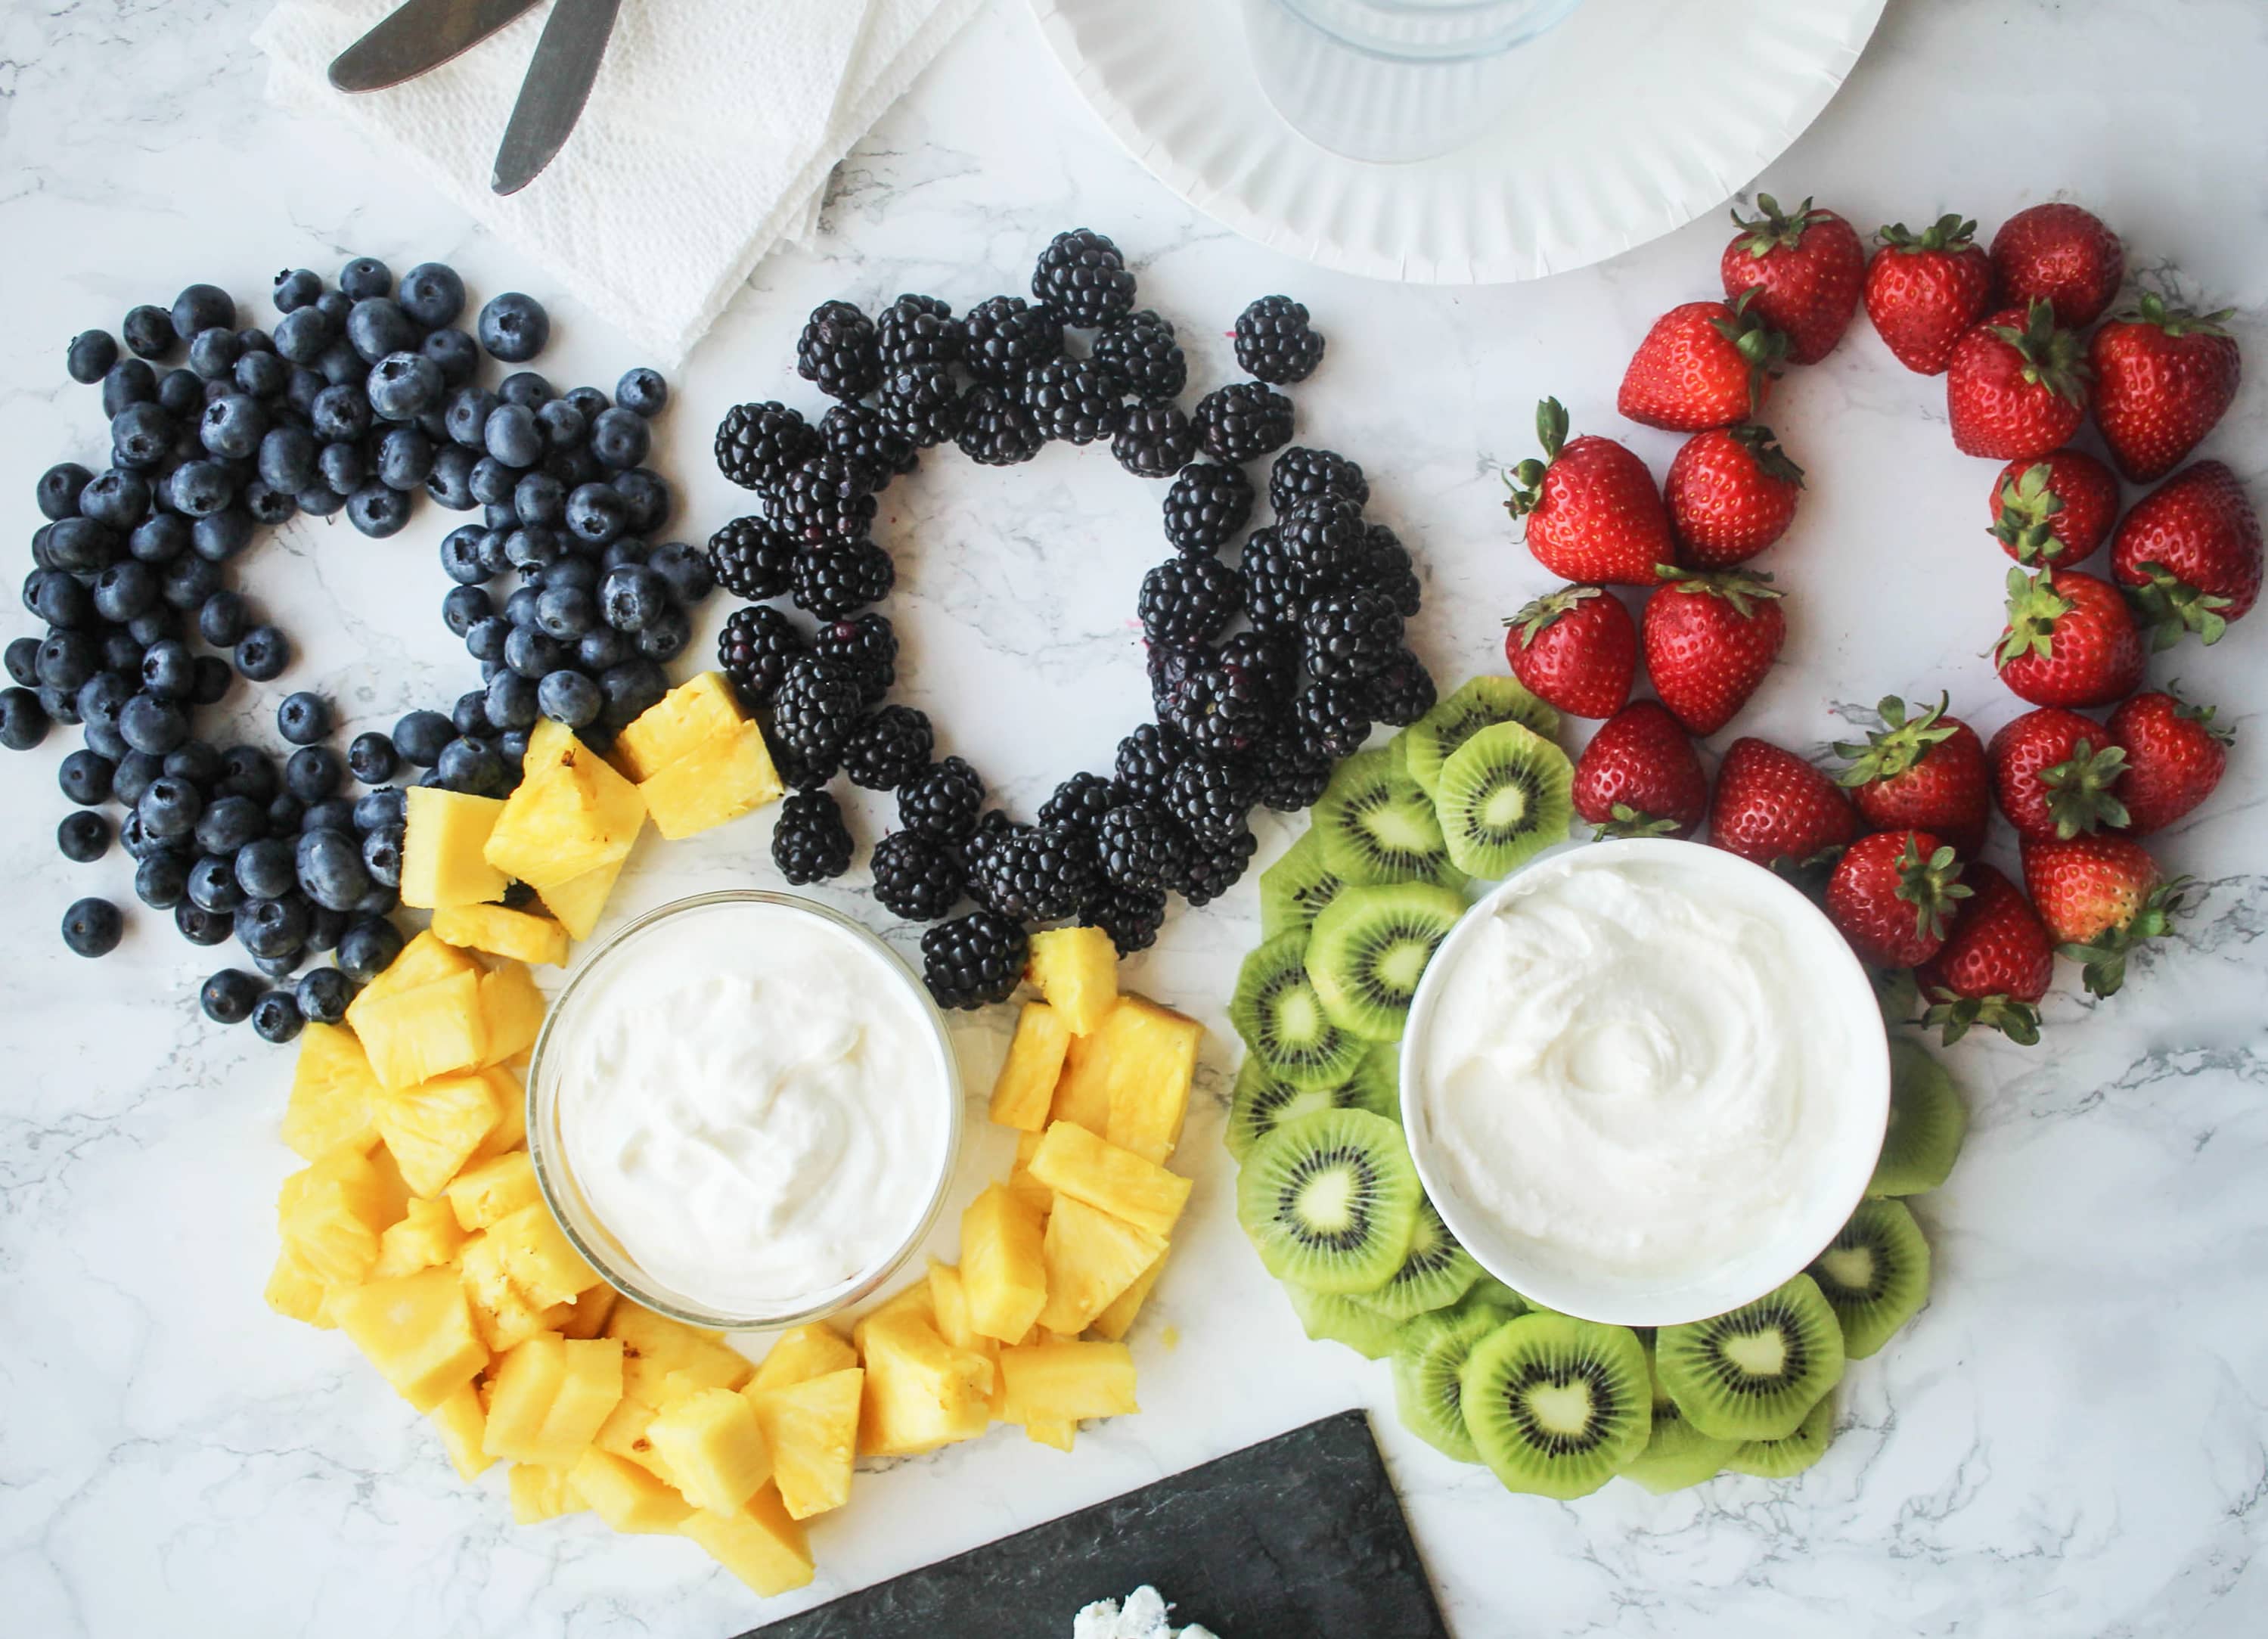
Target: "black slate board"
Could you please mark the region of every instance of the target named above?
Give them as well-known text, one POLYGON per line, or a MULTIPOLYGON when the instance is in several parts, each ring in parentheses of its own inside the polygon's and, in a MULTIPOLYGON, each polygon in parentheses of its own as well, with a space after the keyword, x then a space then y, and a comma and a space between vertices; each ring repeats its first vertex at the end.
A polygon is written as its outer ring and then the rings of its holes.
POLYGON ((1449 1639, 1364 1413, 1351 1409, 1077 1512, 743 1635, 740 1639, 1069 1639, 1075 1613, 1095 1599, 1121 1598, 1147 1582, 1169 1600, 1175 1625, 1201 1622, 1226 1639, 1449 1639))

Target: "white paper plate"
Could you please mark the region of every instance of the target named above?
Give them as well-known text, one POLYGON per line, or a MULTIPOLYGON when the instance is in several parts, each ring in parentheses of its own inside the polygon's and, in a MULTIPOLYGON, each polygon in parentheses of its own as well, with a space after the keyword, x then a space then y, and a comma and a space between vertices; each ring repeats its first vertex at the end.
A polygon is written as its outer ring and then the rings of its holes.
POLYGON ((1488 134, 1454 153, 1403 165, 1371 165, 1330 153, 1292 130, 1265 100, 1251 70, 1237 0, 1031 0, 1046 38, 1083 95, 1140 163, 1194 206, 1262 244, 1332 269, 1379 278, 1431 284, 1506 284, 1585 266, 1670 232, 1728 199, 1793 143, 1841 85, 1876 26, 1886 0, 1589 0, 1557 28, 1522 48, 1528 88, 1488 134))

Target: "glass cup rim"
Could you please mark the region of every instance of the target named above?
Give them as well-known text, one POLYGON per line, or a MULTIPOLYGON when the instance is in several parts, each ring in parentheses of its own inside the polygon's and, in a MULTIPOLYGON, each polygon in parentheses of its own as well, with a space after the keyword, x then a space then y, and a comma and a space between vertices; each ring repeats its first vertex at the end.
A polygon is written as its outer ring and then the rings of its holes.
POLYGON ((526 1096, 527 1148, 539 1193, 562 1232, 595 1273, 619 1295, 673 1320, 712 1330, 752 1331, 783 1328, 827 1318, 868 1298, 898 1273, 934 1227, 949 1192, 963 1129, 963 1092, 958 1063, 943 1015, 922 980, 895 949, 856 919, 814 900, 769 889, 715 890, 672 900, 635 918, 585 952, 549 1007, 529 1058, 526 1096), (942 1071, 945 1133, 927 1201, 904 1237, 882 1258, 850 1284, 821 1298, 760 1315, 732 1315, 657 1289, 629 1257, 612 1254, 591 1228, 602 1226, 598 1215, 582 1200, 552 1133, 559 1075, 546 1073, 547 1051, 579 986, 627 941, 657 925, 694 912, 735 904, 769 905, 810 915, 840 930, 881 959, 888 971, 905 986, 928 1025, 942 1071))

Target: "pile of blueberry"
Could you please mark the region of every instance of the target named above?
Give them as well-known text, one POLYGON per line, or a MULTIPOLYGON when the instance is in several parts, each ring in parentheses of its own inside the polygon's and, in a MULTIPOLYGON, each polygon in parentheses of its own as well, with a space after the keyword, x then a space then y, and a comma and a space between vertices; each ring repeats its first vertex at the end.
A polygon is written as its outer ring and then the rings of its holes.
MULTIPOLYGON (((274 329, 238 329, 234 299, 213 284, 191 284, 168 307, 136 306, 114 336, 89 330, 68 348, 72 379, 100 387, 113 444, 106 470, 64 461, 42 475, 25 605, 47 630, 6 645, 0 744, 28 750, 56 724, 79 726, 85 744, 62 759, 58 783, 77 808, 59 825, 58 847, 77 862, 100 859, 113 840, 106 803, 123 808, 115 837, 136 862, 136 894, 201 946, 236 937, 261 977, 224 969, 202 986, 207 1015, 284 1042, 309 1019, 335 1023, 354 991, 393 961, 405 803, 396 776, 497 797, 513 788, 531 726, 546 714, 601 742, 667 691, 664 663, 682 651, 712 580, 707 556, 685 543, 647 544, 674 507, 667 482, 644 464, 667 388, 656 371, 632 369, 609 396, 588 386, 561 394, 533 370, 481 385, 482 357, 523 365, 549 340, 549 314, 530 297, 510 292, 488 302, 468 333, 464 281, 444 263, 421 263, 396 281, 382 262, 356 258, 332 287, 304 268, 277 275, 274 329), (481 664, 482 682, 447 712, 416 711, 335 751, 331 705, 313 693, 291 693, 276 712, 288 756, 198 738, 194 713, 224 700, 234 678, 271 682, 290 664, 291 643, 225 580, 260 525, 339 513, 372 539, 400 531, 420 490, 447 509, 482 513, 443 541, 444 620, 481 664), (280 988, 315 952, 335 958, 280 988), (500 602, 490 584, 509 574, 519 582, 500 602)), ((67 911, 63 935, 75 953, 98 957, 118 945, 123 919, 112 902, 86 897, 67 911)))

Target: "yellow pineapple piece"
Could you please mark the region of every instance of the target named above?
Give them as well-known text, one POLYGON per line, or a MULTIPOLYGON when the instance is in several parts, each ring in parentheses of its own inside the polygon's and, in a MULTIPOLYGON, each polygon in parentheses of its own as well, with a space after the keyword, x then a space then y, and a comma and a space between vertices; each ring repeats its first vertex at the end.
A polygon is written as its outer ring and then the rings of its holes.
POLYGON ((865 1324, 864 1355, 865 1365, 858 1443, 860 1452, 869 1455, 908 1455, 982 1435, 990 1421, 990 1398, 996 1373, 993 1362, 983 1355, 951 1347, 932 1325, 907 1309, 891 1314, 871 1316, 865 1324))
POLYGON ((1128 1346, 1116 1342, 1054 1342, 1003 1350, 999 1362, 1004 1381, 1002 1420, 1017 1423, 1060 1424, 1138 1412, 1135 1369, 1128 1346))
POLYGON ((1069 1121, 1101 1136, 1107 1133, 1109 1114, 1108 1066, 1103 1055, 1104 1037, 1099 1033, 1083 1037, 1072 1037, 1067 1045, 1064 1067, 1053 1092, 1047 1123, 1069 1121))
POLYGON ((809 1584, 816 1569, 802 1526, 786 1512, 777 1488, 766 1486, 740 1509, 727 1515, 698 1510, 678 1528, 760 1596, 770 1597, 809 1584))
POLYGON ((546 1331, 526 1339, 501 1357, 492 1372, 482 1448, 491 1456, 556 1466, 571 1466, 609 1415, 622 1395, 622 1350, 618 1340, 567 1340, 546 1331))
POLYGON ((453 1261, 467 1237, 446 1201, 419 1199, 409 1201, 404 1216, 382 1232, 378 1258, 371 1272, 371 1278, 390 1278, 453 1261))
POLYGON ((532 1048, 542 1025, 548 1004, 526 966, 512 961, 484 973, 480 979, 480 1005, 487 1045, 481 1059, 483 1066, 498 1066, 532 1048))
POLYGON ((492 904, 451 905, 435 911, 431 926, 435 936, 449 944, 532 964, 565 965, 570 956, 567 930, 551 917, 492 904))
POLYGON ((426 1198, 438 1197, 503 1118, 493 1084, 479 1075, 444 1075, 385 1094, 377 1111, 380 1135, 414 1194, 426 1198))
POLYGON ((352 1144, 365 1151, 378 1141, 374 1105, 381 1089, 354 1032, 343 1027, 309 1022, 302 1030, 289 1100, 282 1126, 283 1141, 305 1159, 313 1161, 343 1144, 352 1144))
POLYGON ((645 780, 716 736, 731 732, 747 718, 731 684, 721 672, 712 670, 699 674, 679 685, 623 728, 610 750, 611 761, 633 783, 645 780))
POLYGON ((474 956, 438 939, 427 930, 412 937, 391 964, 361 989, 347 1009, 346 1023, 359 1033, 361 1014, 372 1002, 461 973, 479 974, 481 965, 474 956))
POLYGON ((1185 1114, 1203 1027, 1195 1021, 1130 993, 1123 997, 1091 1035, 1073 1038, 1055 1096, 1051 1118, 1071 1121, 1154 1163, 1163 1163, 1178 1141, 1185 1114))
POLYGON ((463 1288, 454 1270, 438 1266, 405 1276, 370 1282, 335 1296, 332 1309, 341 1327, 392 1386, 419 1412, 429 1412, 486 1366, 490 1355, 475 1329, 463 1288))
POLYGON ((508 887, 508 879, 484 858, 484 850, 504 805, 501 801, 431 786, 412 786, 406 792, 406 818, 400 876, 401 904, 427 910, 500 900, 508 887))
POLYGON ((477 1331, 490 1351, 500 1355, 546 1328, 546 1305, 537 1303, 514 1285, 505 1267, 504 1246, 484 1231, 473 1234, 460 1248, 456 1264, 477 1331))
POLYGON ((512 1212, 541 1201, 541 1196, 530 1158, 525 1150, 513 1150, 465 1167, 445 1189, 446 1203, 458 1224, 466 1231, 484 1229, 512 1212))
POLYGON ((856 1366, 858 1356, 850 1344, 823 1322, 811 1322, 781 1333, 755 1370, 750 1386, 756 1390, 782 1387, 856 1366))
POLYGON ((363 1009, 354 1026, 380 1084, 389 1090, 409 1087, 455 1071, 480 1067, 486 1059, 487 1037, 481 1000, 481 973, 475 969, 370 1000, 367 991, 353 1006, 363 1009))
POLYGON ((1058 1195, 1043 1237, 1048 1300, 1038 1324, 1052 1332, 1074 1335, 1080 1333, 1164 1253, 1167 1243, 1154 1234, 1070 1197, 1058 1195))
POLYGON ((738 1510, 772 1474, 772 1458, 751 1403, 740 1393, 719 1388, 696 1388, 670 1399, 648 1426, 646 1436, 681 1492, 697 1509, 725 1515, 738 1510))
POLYGON ((1031 1205, 1044 1217, 1053 1208, 1053 1192, 1031 1175, 1028 1163, 1042 1141, 1042 1133, 1039 1132, 1023 1132, 1019 1134, 1015 1160, 1005 1185, 1009 1192, 1031 1205))
POLYGON ((1027 1164, 1034 1178, 1060 1197, 1067 1194, 1163 1237, 1168 1237, 1188 1200, 1191 1182, 1071 1122, 1051 1124, 1027 1164))
POLYGON ((532 774, 564 764, 572 754, 583 749, 581 741, 573 730, 553 719, 540 718, 529 732, 529 740, 522 762, 523 775, 532 774))
POLYGON ((659 833, 666 839, 681 839, 713 828, 777 801, 784 791, 759 725, 746 721, 711 737, 644 779, 637 788, 659 833))
MULTIPOLYGON (((646 816, 638 788, 615 772, 599 754, 578 742, 561 748, 556 761, 528 768, 521 783, 505 801, 485 845, 485 859, 498 870, 541 890, 563 883, 627 857, 646 816)), ((531 739, 529 762, 536 762, 535 746, 531 739)))
POLYGON ((539 890, 539 899, 575 940, 588 940, 596 927, 625 861, 617 860, 547 890, 539 890))
POLYGON ((526 1525, 585 1510, 588 1506, 576 1489, 571 1470, 531 1464, 514 1464, 508 1473, 508 1493, 512 1517, 516 1524, 526 1525))
POLYGON ((1166 1266, 1167 1256, 1163 1254, 1129 1287, 1092 1321, 1089 1330, 1108 1341, 1121 1341, 1130 1330, 1138 1313, 1166 1266))
POLYGON ((1027 1437, 1035 1442, 1067 1452, 1073 1451, 1078 1425, 1074 1422, 1029 1419, 1024 1424, 1027 1437))
POLYGON ((496 1458, 482 1448, 486 1414, 475 1384, 469 1380, 453 1392, 428 1414, 442 1441, 446 1451, 461 1480, 473 1480, 492 1466, 496 1458))
POLYGON ((965 1289, 968 1323, 975 1333, 1002 1342, 1012 1342, 1024 1336, 1047 1304, 1048 1287, 1043 1252, 1044 1227, 1041 1212, 1003 1185, 994 1185, 983 1191, 964 1213, 961 1223, 961 1285, 965 1289))
POLYGON ((1100 927, 1080 927, 1042 931, 1031 937, 1027 976, 1057 1011, 1064 1027, 1075 1037, 1093 1034, 1116 1006, 1117 999, 1117 952, 1108 934, 1100 927))
POLYGON ((539 1309, 571 1300, 600 1279, 572 1245, 541 1201, 509 1212, 486 1230, 487 1240, 498 1246, 507 1280, 539 1309))
POLYGON ((909 1284, 853 1324, 853 1346, 862 1361, 866 1350, 866 1339, 869 1328, 877 1323, 902 1316, 911 1316, 933 1328, 936 1320, 932 1295, 926 1280, 909 1284))
POLYGON ((288 1248, 279 1251, 262 1295, 267 1304, 278 1314, 328 1330, 335 1324, 330 1319, 325 1300, 328 1289, 321 1280, 312 1272, 288 1248))
POLYGON ((994 1123, 1033 1132, 1043 1129, 1071 1037, 1059 1014, 1046 1002, 1032 1002, 1021 1008, 1017 1028, 991 1095, 989 1117, 994 1123))
POLYGON ((490 1066, 478 1072, 495 1092, 503 1118, 467 1163, 470 1166, 524 1148, 526 1137, 525 1120, 526 1096, 520 1078, 506 1067, 490 1066))
POLYGON ((791 1517, 800 1519, 842 1506, 848 1499, 856 1456, 865 1372, 850 1366, 786 1383, 766 1386, 760 1378, 741 1392, 753 1407, 773 1462, 773 1478, 791 1517))
POLYGON ((602 1282, 578 1295, 571 1305, 569 1318, 557 1328, 563 1336, 571 1339, 588 1339, 601 1336, 619 1296, 615 1289, 602 1282))
POLYGON ((381 1169, 350 1144, 340 1148, 286 1178, 278 1193, 277 1219, 279 1236, 287 1252, 314 1278, 328 1286, 350 1286, 366 1279, 379 1255, 380 1235, 407 1210, 407 1194, 390 1169, 381 1169))
POLYGON ((643 1467, 605 1450, 594 1447, 584 1451, 570 1472, 575 1493, 614 1530, 629 1533, 665 1533, 675 1531, 695 1511, 678 1492, 643 1467))
POLYGON ((996 1340, 978 1334, 971 1325, 968 1297, 959 1267, 932 1258, 928 1261, 927 1280, 930 1287, 935 1325, 940 1336, 953 1347, 990 1355, 996 1347, 996 1340))
POLYGON ((629 1381, 651 1399, 657 1395, 664 1377, 682 1373, 692 1384, 736 1389, 747 1382, 754 1370, 749 1361, 722 1341, 718 1333, 690 1327, 625 1300, 617 1303, 606 1328, 608 1335, 622 1340, 629 1381))

